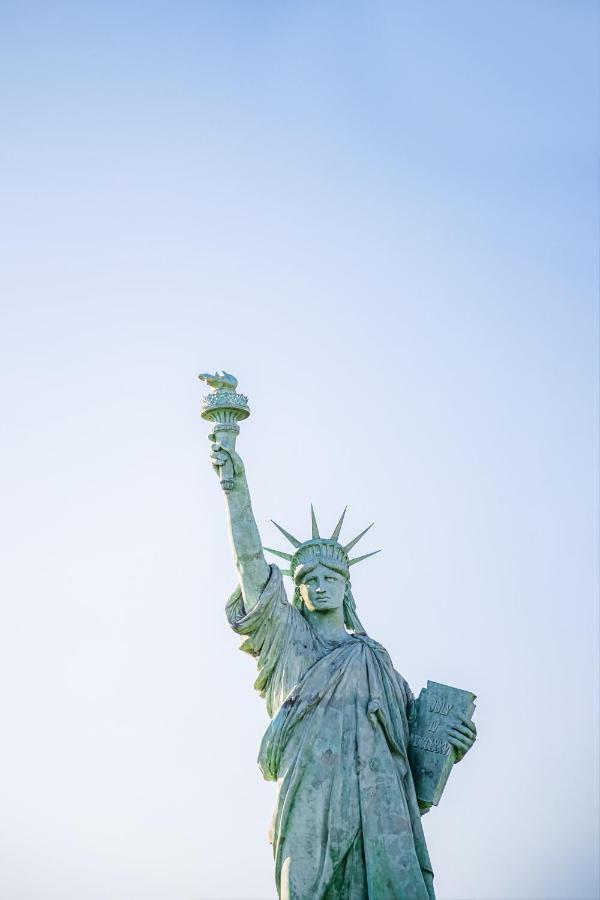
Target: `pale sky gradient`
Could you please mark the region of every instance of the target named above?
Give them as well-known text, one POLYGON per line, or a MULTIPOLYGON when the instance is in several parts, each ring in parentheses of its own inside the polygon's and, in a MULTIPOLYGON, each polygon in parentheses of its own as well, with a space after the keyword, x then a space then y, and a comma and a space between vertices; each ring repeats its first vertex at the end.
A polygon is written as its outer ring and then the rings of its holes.
POLYGON ((223 367, 236 373, 253 409, 240 437, 263 541, 280 547, 271 517, 304 538, 312 500, 324 530, 348 503, 347 536, 376 521, 362 551, 384 551, 352 572, 360 617, 417 693, 428 677, 476 692, 479 742, 452 775, 440 807, 424 819, 440 900, 591 900, 598 897, 598 193, 598 5, 590 2, 408 2, 312 0, 0 2, 2 394, 3 449, 0 806, 0 897, 4 900, 269 900, 275 896, 267 832, 274 795, 254 762, 267 715, 252 687, 254 668, 227 627, 222 607, 235 581, 220 490, 208 463, 198 372, 223 367))

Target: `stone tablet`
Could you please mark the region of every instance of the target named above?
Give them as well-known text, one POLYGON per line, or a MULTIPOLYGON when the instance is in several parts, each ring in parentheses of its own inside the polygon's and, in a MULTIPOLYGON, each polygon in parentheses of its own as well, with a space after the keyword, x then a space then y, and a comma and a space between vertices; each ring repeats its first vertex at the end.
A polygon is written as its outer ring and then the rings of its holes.
POLYGON ((423 689, 414 704, 410 719, 409 757, 417 795, 420 805, 426 807, 438 805, 453 765, 457 756, 456 750, 447 740, 449 727, 456 718, 465 718, 471 720, 474 712, 476 695, 470 692, 428 680, 427 687, 423 689))

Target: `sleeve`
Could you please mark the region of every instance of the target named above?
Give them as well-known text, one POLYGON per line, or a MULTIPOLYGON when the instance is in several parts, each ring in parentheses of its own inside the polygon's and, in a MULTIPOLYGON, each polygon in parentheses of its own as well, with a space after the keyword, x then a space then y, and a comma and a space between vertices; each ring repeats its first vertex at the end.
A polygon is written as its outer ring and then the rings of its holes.
POLYGON ((290 604, 285 593, 281 572, 277 566, 272 565, 269 579, 256 605, 249 613, 245 612, 240 585, 236 588, 226 605, 226 616, 233 630, 243 638, 240 649, 256 658, 259 674, 253 686, 266 700, 267 712, 271 718, 275 714, 289 693, 315 659, 314 642, 309 625, 299 611, 290 604))
POLYGON ((416 716, 415 697, 408 683, 405 679, 402 679, 404 683, 404 688, 407 700, 406 708, 409 727, 414 723, 416 716))
MULTIPOLYGON (((409 732, 413 730, 413 728, 416 724, 417 714, 416 704, 414 695, 407 682, 402 676, 398 675, 398 677, 402 680, 407 698, 407 707, 406 707, 409 732)), ((431 810, 431 805, 429 805, 417 800, 419 812, 421 817, 431 810)), ((430 872, 433 878, 433 870, 425 868, 425 870, 430 872)))
POLYGON ((410 723, 410 716, 414 709, 414 695, 407 680, 395 669, 394 669, 390 659, 390 664, 396 684, 399 689, 402 700, 402 704, 406 717, 410 723))

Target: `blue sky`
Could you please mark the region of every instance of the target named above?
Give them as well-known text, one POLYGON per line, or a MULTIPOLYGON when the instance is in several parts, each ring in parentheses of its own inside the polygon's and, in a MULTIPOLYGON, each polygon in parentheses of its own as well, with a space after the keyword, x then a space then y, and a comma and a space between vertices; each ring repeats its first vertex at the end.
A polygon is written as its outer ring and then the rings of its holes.
POLYGON ((2 145, 1 390, 4 424, 2 681, 4 689, 2 893, 14 900, 149 900, 257 900, 274 896, 267 830, 274 793, 254 764, 267 714, 252 690, 252 662, 239 653, 221 609, 234 581, 220 492, 208 463, 198 372, 222 367, 236 373, 253 409, 240 438, 264 544, 278 546, 271 516, 295 533, 308 532, 311 500, 325 529, 348 503, 348 534, 376 521, 366 548, 384 551, 357 569, 352 583, 361 618, 416 691, 430 678, 477 692, 479 744, 453 775, 441 805, 424 820, 440 900, 590 900, 597 896, 598 404, 598 6, 583 2, 394 3, 174 2, 0 3, 2 145))

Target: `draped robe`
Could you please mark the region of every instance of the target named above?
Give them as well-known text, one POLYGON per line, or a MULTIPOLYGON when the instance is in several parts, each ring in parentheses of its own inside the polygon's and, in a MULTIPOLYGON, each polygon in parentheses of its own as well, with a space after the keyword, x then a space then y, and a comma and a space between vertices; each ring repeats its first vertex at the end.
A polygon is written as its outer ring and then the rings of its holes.
POLYGON ((434 900, 432 873, 407 753, 409 730, 406 710, 413 698, 407 683, 394 669, 385 648, 365 635, 348 635, 344 641, 323 641, 300 612, 288 602, 279 568, 272 565, 270 577, 255 607, 246 614, 239 586, 225 608, 230 625, 244 638, 241 648, 256 658, 259 672, 255 687, 265 699, 271 722, 262 740, 258 761, 265 779, 277 782, 277 797, 271 832, 275 860, 276 882, 280 900, 434 900))

